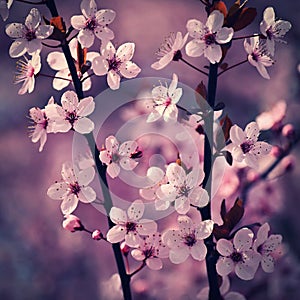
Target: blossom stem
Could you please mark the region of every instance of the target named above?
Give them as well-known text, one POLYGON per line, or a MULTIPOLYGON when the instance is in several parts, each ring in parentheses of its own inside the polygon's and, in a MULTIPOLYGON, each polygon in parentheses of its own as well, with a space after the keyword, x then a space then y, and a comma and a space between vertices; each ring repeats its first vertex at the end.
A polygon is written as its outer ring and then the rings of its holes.
POLYGON ((39 5, 46 4, 46 0, 41 1, 39 2, 35 2, 24 0, 16 0, 14 1, 28 4, 39 5))
POLYGON ((298 134, 293 141, 291 141, 288 145, 280 154, 274 162, 262 173, 259 176, 255 181, 247 182, 244 186, 241 193, 241 197, 245 206, 245 204, 247 200, 248 194, 251 188, 252 188, 260 182, 266 179, 268 176, 282 160, 285 157, 290 154, 290 153, 293 149, 300 141, 300 134, 298 134))
POLYGON ((229 67, 219 73, 218 76, 219 76, 228 71, 231 69, 232 69, 247 62, 249 60, 247 59, 244 60, 229 67))
POLYGON ((39 73, 38 76, 41 76, 51 78, 65 80, 71 82, 73 81, 70 79, 65 78, 57 76, 48 75, 48 74, 39 73))
POLYGON ((81 81, 82 83, 87 79, 95 75, 95 73, 92 73, 82 79, 81 81))
POLYGON ((139 266, 141 267, 139 267, 134 271, 130 274, 128 274, 131 278, 133 276, 143 269, 146 265, 146 260, 144 260, 142 264, 139 266))
POLYGON ((55 45, 54 47, 54 45, 50 45, 46 43, 42 42, 42 46, 43 45, 49 48, 59 48, 61 47, 60 43, 59 45, 55 45))
MULTIPOLYGON (((94 155, 95 162, 99 175, 104 201, 103 205, 106 210, 109 228, 113 228, 114 224, 109 217, 109 213, 113 205, 107 181, 106 174, 106 166, 100 161, 99 156, 100 153, 98 149, 94 138, 93 133, 85 135, 89 146, 91 150, 94 155)), ((112 246, 121 282, 123 292, 124 300, 132 300, 130 285, 130 280, 131 278, 126 272, 125 266, 119 242, 111 245, 112 246)), ((84 94, 82 88, 82 83, 78 77, 76 68, 70 50, 66 36, 61 40, 61 47, 67 62, 74 86, 77 95, 79 99, 84 99, 84 94)), ((51 13, 52 17, 56 17, 59 16, 58 12, 56 7, 55 0, 47 0, 46 4, 51 13)))
POLYGON ((192 68, 205 75, 208 76, 209 74, 196 67, 183 58, 181 56, 180 60, 184 62, 186 64, 192 68))
POLYGON ((260 36, 260 34, 252 34, 250 35, 238 37, 233 37, 232 40, 237 40, 249 38, 257 36, 260 36))
MULTIPOLYGON (((199 209, 203 221, 211 219, 211 190, 212 180, 213 152, 213 124, 214 118, 213 114, 209 114, 205 119, 205 123, 204 128, 205 132, 204 151, 204 169, 205 177, 203 181, 203 186, 206 190, 209 196, 210 201, 206 207, 199 209)), ((206 239, 204 241, 207 248, 206 263, 209 286, 209 300, 222 300, 218 284, 218 275, 216 269, 216 263, 218 258, 218 254, 215 249, 215 245, 213 241, 213 234, 206 239)), ((218 71, 218 63, 214 64, 210 64, 209 73, 207 95, 207 101, 212 109, 215 105, 215 101, 217 85, 218 71)))

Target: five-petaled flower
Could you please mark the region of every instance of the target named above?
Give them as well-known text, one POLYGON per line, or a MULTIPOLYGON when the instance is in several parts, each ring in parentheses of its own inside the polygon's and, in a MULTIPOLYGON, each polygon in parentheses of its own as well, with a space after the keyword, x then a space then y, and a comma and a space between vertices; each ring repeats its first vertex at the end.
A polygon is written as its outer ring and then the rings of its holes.
POLYGON ((41 109, 37 107, 34 107, 29 110, 29 115, 34 124, 33 125, 29 127, 32 131, 30 135, 31 137, 32 142, 35 143, 39 141, 40 139, 40 143, 39 152, 41 152, 47 140, 47 133, 51 133, 55 131, 53 131, 54 124, 54 120, 50 119, 48 115, 51 115, 53 110, 56 110, 56 104, 54 104, 54 99, 55 98, 51 97, 48 102, 48 104, 44 107, 46 108, 41 109))
POLYGON ((221 255, 217 262, 216 267, 218 274, 222 276, 226 276, 234 270, 238 277, 244 280, 249 280, 253 279, 259 265, 261 259, 261 255, 256 252, 252 249, 253 244, 253 240, 254 234, 250 229, 246 228, 241 228, 234 236, 233 242, 223 239, 218 240, 216 248, 221 255))
POLYGON ((175 37, 175 33, 172 32, 164 41, 161 45, 159 49, 156 53, 157 57, 158 55, 159 60, 151 65, 152 68, 156 70, 160 70, 167 66, 172 60, 174 61, 178 61, 182 56, 181 51, 180 51, 184 46, 186 42, 188 37, 188 33, 183 37, 181 32, 177 32, 175 37))
POLYGON ((274 257, 273 257, 275 253, 278 249, 281 244, 282 240, 282 236, 278 234, 274 235, 275 234, 268 236, 269 230, 270 232, 270 227, 268 223, 264 223, 259 229, 257 233, 257 237, 254 241, 253 245, 253 249, 258 252, 261 256, 261 264, 262 268, 265 272, 270 273, 274 271, 274 257))
POLYGON ((142 238, 139 245, 136 250, 134 248, 131 252, 132 257, 137 260, 140 261, 145 261, 146 264, 150 269, 155 270, 160 270, 163 266, 161 258, 167 258, 169 255, 169 250, 167 246, 163 244, 161 236, 161 234, 157 232, 153 234, 142 238))
POLYGON ((196 224, 187 216, 179 216, 178 219, 179 230, 169 230, 164 233, 162 237, 164 243, 170 248, 169 258, 173 264, 179 264, 185 261, 188 257, 190 255, 196 260, 200 261, 205 259, 207 253, 207 249, 205 245, 203 240, 210 236, 212 232, 213 228, 213 220, 207 220, 200 222, 196 224))
POLYGON ((15 83, 17 84, 23 82, 23 86, 19 89, 18 94, 21 95, 27 93, 25 92, 31 93, 33 92, 35 84, 35 77, 39 72, 41 68, 41 61, 39 52, 35 52, 30 60, 28 60, 26 56, 24 56, 25 60, 26 61, 20 60, 17 63, 17 68, 18 72, 16 74, 14 82, 15 83))
POLYGON ((138 163, 136 159, 142 157, 142 151, 138 150, 138 144, 134 141, 126 141, 120 145, 116 138, 113 136, 108 136, 105 141, 105 149, 101 150, 99 157, 102 163, 105 163, 107 166, 107 173, 111 176, 109 177, 115 178, 119 175, 120 171, 120 167, 125 170, 132 170, 136 167, 138 163))
POLYGON ((99 39, 103 41, 110 40, 114 38, 114 34, 112 30, 107 27, 115 18, 116 14, 113 10, 107 9, 102 9, 97 12, 97 3, 93 0, 82 0, 80 7, 83 15, 76 15, 71 18, 71 24, 75 29, 79 30, 78 39, 82 46, 88 48, 93 45, 95 36, 99 39))
POLYGON ((195 168, 187 174, 183 167, 178 165, 177 163, 172 163, 167 166, 166 175, 168 179, 169 183, 161 185, 157 192, 159 199, 166 202, 166 207, 161 206, 161 209, 165 209, 168 208, 171 202, 175 201, 175 210, 180 214, 186 214, 189 210, 191 204, 198 207, 203 207, 207 205, 209 201, 209 197, 207 191, 199 186, 202 182, 204 178, 204 173, 202 169, 195 168))
POLYGON ((224 16, 219 10, 214 10, 209 16, 205 25, 202 22, 195 19, 189 20, 187 23, 187 29, 190 36, 194 39, 186 45, 186 51, 187 55, 193 57, 197 57, 203 55, 212 63, 217 63, 221 60, 222 56, 222 52, 220 44, 224 44, 228 43, 232 39, 234 32, 233 28, 222 27, 224 22, 224 16))
POLYGON ((82 134, 86 134, 91 132, 94 128, 94 123, 86 117, 94 111, 95 105, 93 97, 87 97, 80 100, 79 103, 78 98, 74 91, 66 91, 61 98, 61 102, 62 106, 57 105, 56 109, 49 117, 55 121, 54 130, 56 132, 66 132, 72 129, 82 134))
POLYGON ((47 195, 51 198, 55 200, 62 200, 61 206, 61 210, 64 215, 70 214, 75 210, 77 206, 79 201, 85 203, 89 203, 93 202, 96 198, 96 193, 92 188, 88 186, 93 180, 95 175, 95 171, 94 167, 91 167, 81 170, 74 166, 69 162, 67 162, 62 165, 62 169, 61 173, 63 181, 54 183, 47 191, 47 195))
POLYGON ((146 122, 153 122, 157 120, 162 117, 166 122, 171 121, 176 121, 178 116, 178 109, 176 104, 180 99, 182 95, 182 88, 177 88, 178 78, 174 72, 172 81, 169 87, 161 85, 156 87, 152 90, 152 95, 154 104, 153 105, 153 111, 149 115, 146 122))
MULTIPOLYGON (((49 65, 52 69, 57 71, 53 80, 53 88, 57 90, 61 90, 69 85, 72 80, 71 74, 64 54, 61 52, 56 51, 49 53, 47 57, 47 61, 49 65)), ((83 81, 82 86, 83 91, 88 91, 91 87, 91 80, 88 76, 88 73, 82 74, 81 69, 82 66, 79 65, 78 52, 78 43, 76 39, 70 40, 69 46, 77 72, 79 79, 83 81)), ((87 52, 86 57, 86 61, 92 62, 91 61, 97 54, 96 52, 87 52)))
POLYGON ((260 132, 258 126, 256 122, 250 122, 246 127, 244 132, 239 126, 235 125, 231 127, 230 132, 230 138, 233 144, 233 147, 231 151, 233 157, 238 163, 243 161, 250 167, 256 169, 258 166, 259 157, 269 154, 273 146, 265 142, 258 142, 258 137, 260 132))
POLYGON ((267 7, 264 12, 262 21, 260 24, 260 30, 263 35, 267 38, 266 41, 266 45, 268 50, 273 57, 275 50, 275 41, 284 42, 281 38, 282 37, 290 30, 292 26, 290 22, 282 20, 276 20, 275 17, 275 13, 273 8, 271 7, 267 7))
POLYGON ((140 235, 149 235, 154 234, 157 230, 157 225, 155 221, 148 219, 141 219, 144 213, 145 207, 141 200, 135 200, 129 207, 127 210, 127 214, 124 210, 116 207, 112 207, 109 215, 112 222, 116 224, 108 231, 107 236, 107 240, 111 243, 117 243, 122 241, 125 239, 126 244, 131 247, 137 247, 141 244, 142 239, 140 235))
POLYGON ((248 59, 249 63, 255 67, 263 78, 267 79, 271 79, 265 67, 269 67, 274 64, 274 61, 266 46, 266 42, 257 36, 250 38, 250 42, 249 44, 246 38, 244 41, 244 48, 248 55, 248 59))
POLYGON ((131 61, 135 50, 135 43, 125 43, 119 46, 117 51, 111 42, 106 43, 108 44, 102 44, 100 51, 101 55, 99 55, 93 59, 92 66, 93 70, 96 75, 101 76, 107 74, 107 82, 110 88, 114 90, 118 89, 120 85, 120 80, 122 76, 126 78, 134 78, 139 74, 141 70, 136 64, 131 61))
POLYGON ((49 37, 53 31, 53 26, 49 25, 40 25, 41 19, 40 13, 36 8, 32 8, 25 21, 25 25, 18 23, 12 23, 6 26, 6 34, 12 38, 16 39, 10 47, 9 51, 9 55, 14 58, 19 57, 28 52, 31 56, 33 53, 42 49, 42 40, 49 37))

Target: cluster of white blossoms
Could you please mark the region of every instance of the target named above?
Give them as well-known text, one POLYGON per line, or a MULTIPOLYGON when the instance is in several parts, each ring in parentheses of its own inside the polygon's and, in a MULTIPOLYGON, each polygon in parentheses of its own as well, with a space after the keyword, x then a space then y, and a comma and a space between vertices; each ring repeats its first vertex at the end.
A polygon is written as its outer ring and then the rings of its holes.
POLYGON ((222 239, 218 240, 216 248, 220 255, 219 259, 216 266, 218 272, 221 276, 225 276, 234 271, 238 277, 244 280, 249 280, 253 279, 256 272, 260 264, 261 264, 263 270, 268 273, 273 272, 274 268, 274 261, 283 237, 280 235, 268 235, 270 228, 268 223, 264 223, 258 230, 256 239, 254 239, 254 234, 249 228, 242 228, 235 234, 232 242, 226 239, 222 239))

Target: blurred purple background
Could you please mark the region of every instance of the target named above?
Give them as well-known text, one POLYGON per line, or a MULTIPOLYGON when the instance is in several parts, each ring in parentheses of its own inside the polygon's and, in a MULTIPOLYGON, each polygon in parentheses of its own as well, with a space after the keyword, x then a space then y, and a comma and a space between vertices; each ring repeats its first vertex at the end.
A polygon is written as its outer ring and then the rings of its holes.
MULTIPOLYGON (((61 163, 71 159, 72 133, 50 135, 42 153, 38 153, 38 146, 31 143, 28 137, 28 109, 34 106, 43 107, 52 95, 59 101, 62 92, 52 90, 52 81, 48 78, 38 77, 34 93, 21 96, 17 94, 19 86, 13 85, 16 59, 12 59, 7 55, 11 40, 4 34, 5 23, 0 20, 0 66, 0 126, 1 130, 0 143, 1 164, 0 169, 1 194, 0 225, 0 300, 39 299, 115 299, 108 283, 102 285, 116 270, 110 246, 105 243, 93 241, 87 234, 81 233, 70 234, 61 227, 63 217, 59 208, 60 203, 47 198, 46 191, 53 182, 60 179, 61 163)), ((277 16, 291 22, 293 27, 286 37, 287 45, 277 44, 276 63, 270 70, 271 81, 264 80, 251 65, 245 64, 220 77, 217 98, 226 104, 226 110, 233 121, 242 127, 254 119, 259 112, 269 109, 279 100, 285 99, 288 104, 286 121, 300 124, 299 74, 296 67, 300 62, 299 42, 300 38, 299 1, 249 1, 249 6, 257 7, 258 15, 253 24, 245 30, 235 34, 240 36, 257 31, 265 7, 274 6, 277 16)), ((202 80, 206 80, 203 75, 176 61, 158 73, 149 67, 156 59, 154 54, 165 36, 174 31, 184 31, 187 20, 193 18, 205 20, 206 16, 201 2, 194 0, 123 0, 97 1, 99 8, 111 8, 117 12, 117 17, 110 27, 116 32, 114 42, 118 45, 131 40, 137 45, 134 60, 142 69, 139 77, 154 76, 171 78, 173 72, 177 73, 181 82, 193 88, 202 80)), ((299 183, 300 175, 298 147, 293 151, 295 166, 294 170, 271 184, 276 192, 267 194, 270 202, 276 201, 279 192, 281 207, 270 220, 274 233, 282 233, 290 255, 282 258, 275 273, 267 275, 259 271, 254 282, 245 282, 237 279, 233 280, 234 290, 245 292, 249 299, 299 299, 300 273, 299 211, 299 183)), ((144 270, 133 279, 134 299, 194 299, 205 283, 203 264, 189 259, 184 265, 176 266, 165 262, 165 268, 161 271, 144 270)), ((81 205, 75 212, 89 229, 106 229, 106 218, 91 206, 81 205)), ((57 1, 58 9, 68 27, 70 16, 80 14, 80 1, 57 1)), ((30 10, 30 5, 14 2, 7 23, 22 22, 30 10)), ((226 60, 230 65, 246 58, 241 41, 233 47, 226 60)), ((93 78, 93 87, 86 95, 96 95, 106 88, 105 78, 93 78)), ((42 73, 55 74, 48 66, 45 59, 50 49, 42 49, 42 73)), ((204 58, 188 59, 200 67, 208 64, 204 58)), ((39 9, 46 18, 50 18, 49 12, 39 4, 39 9)), ((98 41, 93 49, 98 52, 98 41)), ((234 1, 225 1, 229 6, 234 1)))

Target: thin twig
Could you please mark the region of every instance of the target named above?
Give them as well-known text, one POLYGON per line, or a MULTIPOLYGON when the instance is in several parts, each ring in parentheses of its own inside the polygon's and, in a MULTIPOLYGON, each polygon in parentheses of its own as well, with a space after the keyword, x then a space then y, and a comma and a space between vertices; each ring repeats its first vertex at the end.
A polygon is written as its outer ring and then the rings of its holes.
POLYGON ((144 260, 140 267, 139 267, 134 271, 130 274, 127 274, 131 277, 133 276, 143 269, 146 265, 146 260, 144 260))
POLYGON ((229 67, 217 74, 219 75, 216 76, 219 76, 228 71, 234 68, 247 62, 249 60, 247 59, 244 60, 229 67))
POLYGON ((38 76, 46 77, 54 79, 59 79, 71 82, 73 81, 70 79, 65 78, 57 76, 47 75, 48 74, 39 73, 38 76))
POLYGON ((235 37, 231 39, 233 40, 237 40, 249 38, 253 37, 260 36, 260 34, 253 34, 251 35, 243 36, 239 37, 235 37))
POLYGON ((208 73, 207 73, 196 67, 187 61, 183 58, 181 56, 180 60, 184 62, 186 64, 192 68, 205 75, 208 76, 208 73))
POLYGON ((35 2, 24 0, 16 0, 14 1, 19 2, 27 4, 39 5, 46 4, 46 0, 44 0, 39 2, 35 2))
POLYGON ((42 46, 43 45, 50 48, 60 48, 61 46, 61 44, 57 45, 53 46, 55 45, 50 45, 46 43, 42 42, 42 46))

